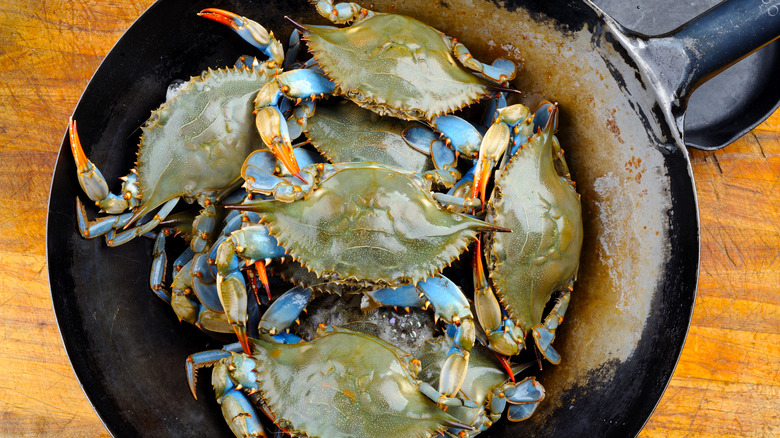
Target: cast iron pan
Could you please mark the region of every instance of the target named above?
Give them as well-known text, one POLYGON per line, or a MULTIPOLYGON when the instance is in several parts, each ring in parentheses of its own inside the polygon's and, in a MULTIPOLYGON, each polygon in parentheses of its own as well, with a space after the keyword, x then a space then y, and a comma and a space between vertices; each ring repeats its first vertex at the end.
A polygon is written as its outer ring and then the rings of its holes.
MULTIPOLYGON (((652 88, 652 73, 637 54, 645 37, 624 35, 618 26, 577 0, 511 1, 502 6, 483 0, 447 2, 374 2, 374 9, 402 13, 419 18, 464 42, 482 60, 509 56, 525 65, 515 84, 523 93, 523 101, 531 106, 544 97, 561 103, 560 138, 583 201, 585 234, 581 268, 569 312, 554 344, 564 357, 561 366, 547 365, 538 377, 547 390, 547 399, 529 421, 515 424, 502 420, 482 436, 633 436, 641 429, 665 389, 683 345, 694 301, 699 255, 697 207, 690 166, 679 128, 688 93, 704 78, 718 70, 707 57, 699 59, 678 99, 656 99, 669 96, 652 88)), ((148 290, 151 241, 142 238, 118 248, 107 248, 102 240, 83 240, 76 230, 74 197, 81 195, 67 143, 64 139, 52 182, 47 231, 47 253, 53 304, 70 361, 97 413, 114 436, 231 436, 204 382, 198 402, 190 396, 184 375, 184 359, 193 353, 223 344, 176 320, 170 308, 148 290)), ((253 51, 227 29, 195 16, 204 7, 220 7, 257 19, 285 42, 291 29, 282 17, 286 14, 303 23, 323 23, 305 0, 237 1, 161 0, 150 8, 122 37, 93 77, 74 113, 85 149, 117 191, 120 177, 133 165, 141 124, 163 100, 169 82, 195 75, 207 68, 231 65, 239 55, 253 51)), ((757 123, 777 105, 777 85, 760 112, 716 123, 718 129, 733 123, 741 127, 722 138, 729 138, 757 123)), ((778 36, 776 28, 760 37, 736 36, 727 50, 732 61, 778 36)), ((730 3, 734 15, 760 10, 749 19, 764 26, 772 10, 757 0, 748 8, 730 3)), ((706 20, 685 32, 705 32, 706 20)))

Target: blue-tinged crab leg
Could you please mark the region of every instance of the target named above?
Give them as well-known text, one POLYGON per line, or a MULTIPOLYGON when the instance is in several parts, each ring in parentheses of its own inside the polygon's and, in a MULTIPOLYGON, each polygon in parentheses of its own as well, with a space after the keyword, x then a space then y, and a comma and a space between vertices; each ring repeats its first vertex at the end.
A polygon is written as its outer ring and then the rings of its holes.
POLYGON ((261 260, 284 257, 285 253, 284 249, 279 245, 274 237, 270 235, 266 226, 258 224, 235 231, 222 243, 218 246, 216 259, 217 273, 217 289, 219 298, 228 320, 233 326, 238 339, 245 346, 245 351, 249 352, 246 328, 247 318, 246 310, 248 305, 247 286, 243 276, 240 271, 240 265, 241 259, 250 265, 256 260, 261 260))
POLYGON ((450 279, 438 274, 417 283, 416 286, 423 294, 435 311, 435 317, 453 325, 453 330, 448 330, 448 336, 453 339, 453 344, 444 363, 440 376, 438 392, 443 395, 436 402, 441 405, 462 405, 460 400, 454 399, 458 393, 465 377, 468 366, 469 355, 475 341, 476 333, 472 314, 468 301, 458 287, 450 279))
POLYGON ((112 215, 89 221, 86 211, 80 199, 76 196, 76 215, 79 229, 81 236, 88 239, 106 235, 113 230, 120 229, 128 223, 133 216, 132 212, 116 215, 112 215))
POLYGON ((110 193, 105 179, 97 167, 87 158, 80 141, 77 130, 76 121, 71 118, 69 122, 69 134, 71 150, 77 169, 77 177, 80 185, 89 198, 94 201, 101 211, 111 214, 119 214, 130 208, 136 207, 140 203, 138 198, 140 190, 137 184, 137 176, 133 171, 127 176, 121 178, 123 182, 121 190, 122 195, 117 195, 110 193))
POLYGON ((572 289, 571 283, 558 299, 553 308, 543 322, 532 327, 531 332, 537 347, 544 357, 551 363, 556 365, 560 363, 561 358, 558 352, 553 348, 551 344, 555 337, 555 332, 557 328, 562 322, 568 306, 572 289))
POLYGON ((190 242, 190 247, 196 252, 202 252, 211 244, 212 236, 217 225, 218 217, 215 205, 212 203, 205 207, 192 223, 192 238, 190 242))
POLYGON ((545 391, 542 385, 537 382, 534 377, 529 377, 517 383, 507 383, 493 390, 488 402, 488 409, 496 422, 508 403, 507 419, 514 422, 522 421, 530 417, 543 399, 545 395, 545 391))
POLYGON ((186 368, 189 386, 193 395, 196 399, 196 373, 199 368, 213 365, 212 376, 212 383, 224 417, 234 434, 241 437, 267 437, 254 406, 246 395, 242 391, 243 387, 255 391, 260 390, 256 382, 255 371, 257 364, 250 358, 244 358, 227 349, 232 346, 228 346, 221 350, 213 350, 195 354, 188 357, 186 363, 186 368))
MULTIPOLYGON (((313 158, 305 149, 297 148, 292 151, 297 160, 307 165, 300 171, 309 178, 309 182, 302 185, 290 178, 276 175, 274 173, 276 166, 276 157, 268 151, 255 151, 246 159, 242 169, 241 174, 245 181, 244 187, 251 192, 269 196, 281 201, 292 201, 300 198, 311 190, 318 174, 323 169, 319 166, 314 165, 313 158)), ((226 208, 241 209, 240 205, 226 206, 226 208)), ((251 205, 252 201, 249 201, 243 205, 251 205)), ((251 207, 244 209, 251 211, 251 207)))
POLYGON ((167 256, 165 251, 166 235, 164 230, 157 234, 153 248, 152 254, 153 256, 152 266, 150 274, 150 287, 155 294, 164 301, 169 304, 171 303, 171 298, 167 291, 163 288, 167 264, 167 256))
POLYGON ((147 222, 125 230, 121 232, 114 234, 113 237, 107 240, 108 246, 117 246, 125 243, 139 236, 143 235, 157 227, 173 209, 176 205, 179 199, 178 196, 166 202, 154 216, 152 219, 147 222))
POLYGON ((500 58, 494 61, 492 65, 483 63, 475 59, 467 48, 455 38, 442 35, 445 42, 450 48, 453 54, 462 65, 480 74, 486 78, 500 84, 506 85, 509 81, 513 80, 517 72, 517 67, 515 63, 509 60, 500 58))
POLYGON ((288 70, 292 69, 296 61, 300 47, 300 33, 297 29, 293 29, 290 36, 288 43, 288 48, 286 53, 284 62, 283 66, 284 70, 288 70))
POLYGON ((431 122, 432 129, 421 125, 410 126, 403 131, 402 135, 407 144, 421 152, 427 154, 431 147, 430 145, 437 137, 433 130, 435 130, 443 140, 445 145, 453 149, 459 154, 472 159, 477 157, 482 140, 482 135, 477 128, 465 120, 459 117, 450 115, 436 116, 431 122))
POLYGON ((521 330, 504 313, 500 304, 487 279, 482 262, 481 241, 478 239, 474 249, 473 259, 474 279, 474 303, 478 320, 488 336, 488 348, 504 356, 513 356, 519 354, 524 348, 524 336, 521 330))
POLYGON ((264 85, 259 91, 255 100, 256 120, 256 126, 264 142, 274 154, 290 172, 306 183, 306 180, 299 174, 301 166, 296 161, 291 142, 290 127, 279 107, 283 97, 295 99, 298 104, 307 99, 306 107, 292 115, 298 125, 293 134, 300 135, 299 131, 306 123, 304 118, 313 112, 313 98, 331 93, 336 85, 316 70, 300 69, 277 75, 275 80, 264 85))
POLYGON ((310 300, 312 293, 311 289, 296 286, 283 294, 272 303, 260 319, 259 325, 259 329, 272 335, 277 335, 286 332, 293 323, 296 322, 310 300))
POLYGON ((520 104, 518 104, 503 108, 498 110, 498 116, 485 135, 480 150, 472 193, 472 197, 479 197, 484 204, 487 183, 492 171, 508 147, 511 137, 513 128, 520 122, 525 120, 529 114, 528 108, 520 104))
POLYGON ((361 304, 361 309, 367 311, 375 308, 379 306, 384 306, 407 309, 407 311, 411 308, 423 308, 425 305, 425 301, 417 290, 415 285, 407 285, 395 288, 383 288, 364 292, 365 297, 361 304))
POLYGON ((207 8, 196 14, 227 26, 233 30, 246 41, 264 53, 272 60, 281 66, 284 62, 284 51, 281 43, 275 39, 274 35, 257 22, 247 18, 225 10, 214 8, 207 8))
MULTIPOLYGON (((233 329, 223 312, 218 312, 210 310, 203 305, 193 291, 191 268, 192 262, 187 262, 178 273, 177 272, 171 285, 171 306, 179 321, 183 321, 191 324, 206 332, 223 333, 232 333, 233 329)), ((255 310, 251 309, 247 312, 251 314, 255 310)))
POLYGON ((359 22, 373 16, 373 12, 363 8, 358 4, 350 2, 343 2, 334 4, 333 0, 310 0, 310 3, 316 6, 318 13, 332 22, 336 24, 346 24, 352 22, 359 22))

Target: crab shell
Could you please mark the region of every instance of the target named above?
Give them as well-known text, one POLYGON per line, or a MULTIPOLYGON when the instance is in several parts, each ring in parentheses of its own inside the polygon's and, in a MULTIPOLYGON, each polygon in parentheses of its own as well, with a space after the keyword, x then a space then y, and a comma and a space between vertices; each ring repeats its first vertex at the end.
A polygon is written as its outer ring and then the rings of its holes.
POLYGON ((248 69, 209 69, 199 76, 190 79, 176 97, 160 106, 143 126, 138 155, 137 169, 142 202, 135 213, 135 217, 140 217, 168 200, 181 195, 190 203, 202 197, 216 196, 236 186, 241 178, 240 171, 245 158, 262 143, 255 127, 254 106, 253 101, 260 87, 270 79, 266 73, 248 69))
POLYGON ((315 113, 308 119, 305 134, 315 148, 319 151, 332 163, 355 161, 366 161, 377 162, 404 168, 419 173, 432 170, 434 166, 430 156, 412 148, 404 139, 402 135, 405 129, 418 123, 399 120, 395 118, 380 116, 373 112, 362 108, 348 100, 341 100, 336 102, 319 103, 315 113))
POLYGON ((345 28, 307 25, 304 37, 312 54, 328 77, 337 85, 336 94, 344 95, 359 105, 380 114, 407 120, 430 120, 439 115, 452 112, 487 96, 490 83, 460 65, 452 55, 446 36, 437 30, 415 19, 401 15, 377 13, 372 17, 345 28))
POLYGON ((479 231, 493 231, 500 228, 480 220, 445 210, 423 186, 423 181, 412 172, 378 163, 339 163, 325 168, 317 187, 303 199, 287 203, 274 200, 261 201, 253 205, 251 210, 259 212, 280 245, 297 261, 323 279, 354 285, 379 285, 393 287, 414 283, 439 272, 461 254, 479 231))
POLYGON ((486 254, 490 278, 501 301, 512 319, 527 333, 533 325, 541 323, 543 311, 552 294, 570 283, 577 273, 583 237, 582 214, 580 200, 567 174, 561 175, 567 167, 550 129, 536 134, 514 154, 497 179, 492 197, 487 209, 486 220, 511 229, 513 233, 496 233, 487 237, 486 254))
POLYGON ((439 408, 420 391, 413 358, 395 346, 369 335, 344 329, 334 329, 309 342, 287 345, 252 339, 253 359, 257 362, 256 377, 263 402, 273 416, 276 424, 292 436, 327 437, 331 438, 364 436, 393 438, 398 437, 435 437, 446 428, 445 423, 454 419, 439 408))

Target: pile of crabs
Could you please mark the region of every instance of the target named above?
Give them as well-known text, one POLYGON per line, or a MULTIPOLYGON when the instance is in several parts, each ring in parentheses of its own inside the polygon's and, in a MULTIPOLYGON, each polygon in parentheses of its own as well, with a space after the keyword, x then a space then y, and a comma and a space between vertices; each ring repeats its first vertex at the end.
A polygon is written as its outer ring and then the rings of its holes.
POLYGON ((141 236, 155 238, 150 287, 183 320, 209 333, 236 333, 238 343, 190 356, 185 367, 194 396, 196 370, 212 365, 212 384, 226 420, 236 436, 266 436, 258 412, 265 414, 280 430, 294 436, 338 437, 343 436, 475 436, 506 415, 511 422, 527 419, 544 399, 544 389, 532 376, 520 377, 530 365, 518 361, 525 349, 535 351, 535 363, 561 361, 551 343, 566 311, 579 262, 582 236, 581 204, 556 135, 558 108, 545 101, 533 112, 521 104, 506 105, 517 66, 502 58, 489 65, 476 61, 462 44, 414 18, 369 11, 355 4, 313 1, 319 13, 345 28, 296 24, 286 53, 273 34, 254 21, 223 10, 207 9, 198 14, 231 27, 267 59, 244 56, 233 67, 208 71, 169 88, 168 97, 143 127, 136 167, 123 181, 120 195, 112 194, 98 169, 84 155, 73 120, 69 129, 80 185, 106 216, 91 221, 77 198, 78 225, 84 238, 103 236, 111 247, 141 236), (190 245, 173 263, 174 280, 166 285, 166 237, 183 236, 190 245), (297 60, 301 36, 313 56, 305 62, 297 60), (472 105, 463 117, 451 114, 482 100, 482 115, 472 105), (175 208, 181 198, 198 209, 175 208), (400 330, 383 330, 394 323, 400 330))

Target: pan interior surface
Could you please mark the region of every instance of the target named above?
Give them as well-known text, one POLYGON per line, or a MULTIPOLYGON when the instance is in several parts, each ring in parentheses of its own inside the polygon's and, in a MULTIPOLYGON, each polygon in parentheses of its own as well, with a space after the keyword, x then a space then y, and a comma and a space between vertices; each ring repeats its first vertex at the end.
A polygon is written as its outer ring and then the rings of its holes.
MULTIPOLYGON (((486 0, 451 0, 439 2, 374 1, 372 9, 413 16, 459 39, 480 59, 489 62, 498 57, 511 58, 523 67, 514 85, 523 92, 519 101, 533 108, 542 98, 560 103, 559 137, 582 199, 585 233, 580 269, 566 320, 558 331, 555 346, 564 359, 559 366, 546 364, 538 378, 548 392, 545 400, 531 419, 521 423, 499 422, 480 436, 626 436, 638 433, 663 392, 681 350, 692 309, 698 262, 698 226, 695 197, 686 152, 674 143, 654 101, 630 61, 599 24, 593 11, 576 1, 494 3, 486 0)), ((137 241, 119 248, 107 248, 102 240, 83 240, 76 230, 73 199, 81 195, 67 144, 63 143, 53 182, 47 233, 50 282, 57 319, 74 369, 100 417, 114 436, 231 436, 214 401, 205 396, 193 401, 187 389, 183 363, 188 354, 222 345, 175 320, 173 313, 147 289, 151 242, 137 241)), ((112 181, 132 167, 140 125, 164 99, 166 85, 176 79, 185 79, 209 67, 227 66, 250 49, 227 30, 206 26, 194 13, 205 7, 221 7, 254 18, 285 41, 291 30, 282 17, 289 15, 298 22, 323 23, 306 1, 217 1, 195 5, 183 0, 159 0, 122 38, 93 78, 75 113, 87 153, 112 181)))

